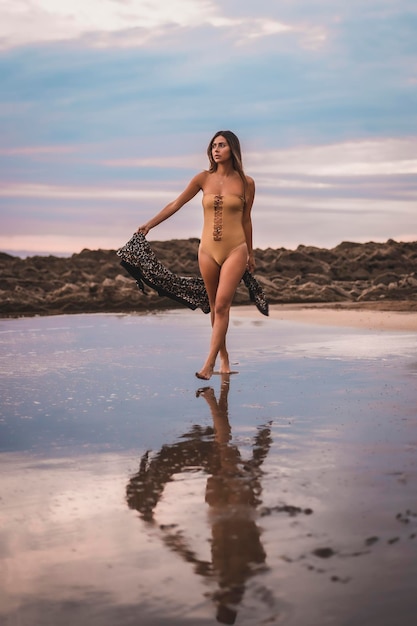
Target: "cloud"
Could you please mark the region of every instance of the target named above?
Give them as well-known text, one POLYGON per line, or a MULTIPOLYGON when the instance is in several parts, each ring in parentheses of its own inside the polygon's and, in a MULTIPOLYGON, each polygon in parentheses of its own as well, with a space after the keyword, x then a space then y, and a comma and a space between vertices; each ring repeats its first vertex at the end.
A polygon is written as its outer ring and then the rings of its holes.
POLYGON ((380 176, 408 174, 417 174, 417 136, 405 138, 382 138, 373 140, 357 141, 352 141, 320 146, 306 146, 260 153, 249 153, 247 159, 252 171, 260 175, 280 174, 287 173, 309 176, 324 177, 380 176))
POLYGON ((154 168, 158 169, 167 168, 182 168, 186 169, 195 168, 195 164, 203 160, 200 154, 189 154, 191 155, 177 156, 166 156, 162 155, 157 157, 135 158, 128 158, 108 159, 101 161, 104 166, 116 168, 154 168))
POLYGON ((18 156, 23 156, 34 157, 46 155, 53 155, 70 154, 76 152, 77 150, 76 146, 64 145, 41 145, 37 146, 24 146, 4 148, 0 148, 0 155, 9 157, 18 156))
POLYGON ((78 252, 84 249, 114 249, 121 246, 124 243, 121 237, 113 236, 94 235, 93 233, 87 233, 83 235, 72 233, 68 235, 56 234, 46 234, 37 233, 32 235, 0 236, 0 250, 5 251, 15 256, 32 256, 36 254, 44 255, 45 254, 68 255, 78 252))
POLYGON ((0 37, 1 47, 5 48, 43 42, 72 40, 83 37, 85 45, 105 46, 109 45, 125 47, 143 45, 173 29, 185 29, 201 27, 205 25, 218 29, 234 29, 237 43, 242 43, 246 40, 274 35, 291 30, 291 26, 267 17, 254 19, 225 16, 220 5, 210 0, 169 0, 154 0, 150 2, 146 0, 91 0, 87 3, 82 0, 2 0, 2 19, 0 27, 0 37), (116 35, 112 40, 111 35, 116 35))
POLYGON ((15 198, 27 198, 38 199, 36 198, 63 199, 114 200, 133 201, 155 199, 169 201, 172 197, 172 192, 157 190, 149 190, 129 188, 117 188, 106 185, 101 185, 97 187, 70 186, 61 186, 50 184, 10 183, 2 183, 0 186, 0 197, 15 198))

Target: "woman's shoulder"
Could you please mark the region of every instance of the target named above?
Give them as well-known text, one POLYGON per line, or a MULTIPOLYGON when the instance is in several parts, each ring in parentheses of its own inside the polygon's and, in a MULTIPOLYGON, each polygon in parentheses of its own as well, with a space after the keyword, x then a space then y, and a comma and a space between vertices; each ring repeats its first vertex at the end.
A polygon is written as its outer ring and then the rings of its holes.
POLYGON ((205 170, 198 172, 193 178, 193 180, 201 184, 202 185, 207 179, 210 175, 210 172, 206 170, 205 170))
POLYGON ((196 192, 203 189, 209 173, 205 171, 201 171, 199 172, 193 176, 188 185, 187 189, 192 188, 196 189, 196 192))
POLYGON ((247 182, 248 188, 253 189, 255 188, 255 183, 254 179, 250 176, 245 174, 246 184, 247 182))

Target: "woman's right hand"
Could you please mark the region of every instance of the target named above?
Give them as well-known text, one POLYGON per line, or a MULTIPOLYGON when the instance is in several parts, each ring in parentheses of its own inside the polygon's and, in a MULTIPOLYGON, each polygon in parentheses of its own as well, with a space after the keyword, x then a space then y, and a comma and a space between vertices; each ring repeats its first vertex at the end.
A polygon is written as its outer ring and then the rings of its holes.
POLYGON ((147 223, 143 225, 138 227, 136 232, 139 233, 141 233, 146 236, 148 233, 150 229, 150 228, 147 223))

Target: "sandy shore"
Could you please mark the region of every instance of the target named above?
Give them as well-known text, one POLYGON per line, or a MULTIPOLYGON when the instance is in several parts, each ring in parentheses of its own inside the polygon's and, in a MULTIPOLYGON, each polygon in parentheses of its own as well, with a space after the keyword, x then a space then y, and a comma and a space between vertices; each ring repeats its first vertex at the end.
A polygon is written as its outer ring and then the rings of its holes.
MULTIPOLYGON (((316 324, 328 326, 353 327, 372 330, 393 331, 417 331, 417 311, 378 310, 362 308, 334 307, 327 305, 316 305, 294 304, 288 305, 272 304, 270 308, 270 318, 309 324, 316 324)), ((249 317, 256 317, 260 315, 253 306, 241 306, 233 310, 240 316, 249 317)))

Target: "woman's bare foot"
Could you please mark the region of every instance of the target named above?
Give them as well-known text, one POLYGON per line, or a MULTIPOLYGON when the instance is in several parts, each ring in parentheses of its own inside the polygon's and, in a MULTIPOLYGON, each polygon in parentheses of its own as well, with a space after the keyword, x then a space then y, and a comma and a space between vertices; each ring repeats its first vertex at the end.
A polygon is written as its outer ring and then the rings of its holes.
POLYGON ((200 371, 195 373, 196 377, 203 380, 209 380, 213 374, 215 362, 211 363, 210 361, 206 361, 201 370, 200 371))
POLYGON ((231 373, 229 361, 228 357, 225 361, 221 360, 220 365, 219 373, 222 374, 229 374, 231 373))
POLYGON ((231 373, 228 353, 225 349, 224 351, 220 351, 220 364, 219 373, 222 374, 229 374, 231 373))
POLYGON ((196 377, 203 380, 209 380, 211 377, 213 373, 214 367, 212 366, 203 366, 203 367, 200 371, 195 373, 196 377))

